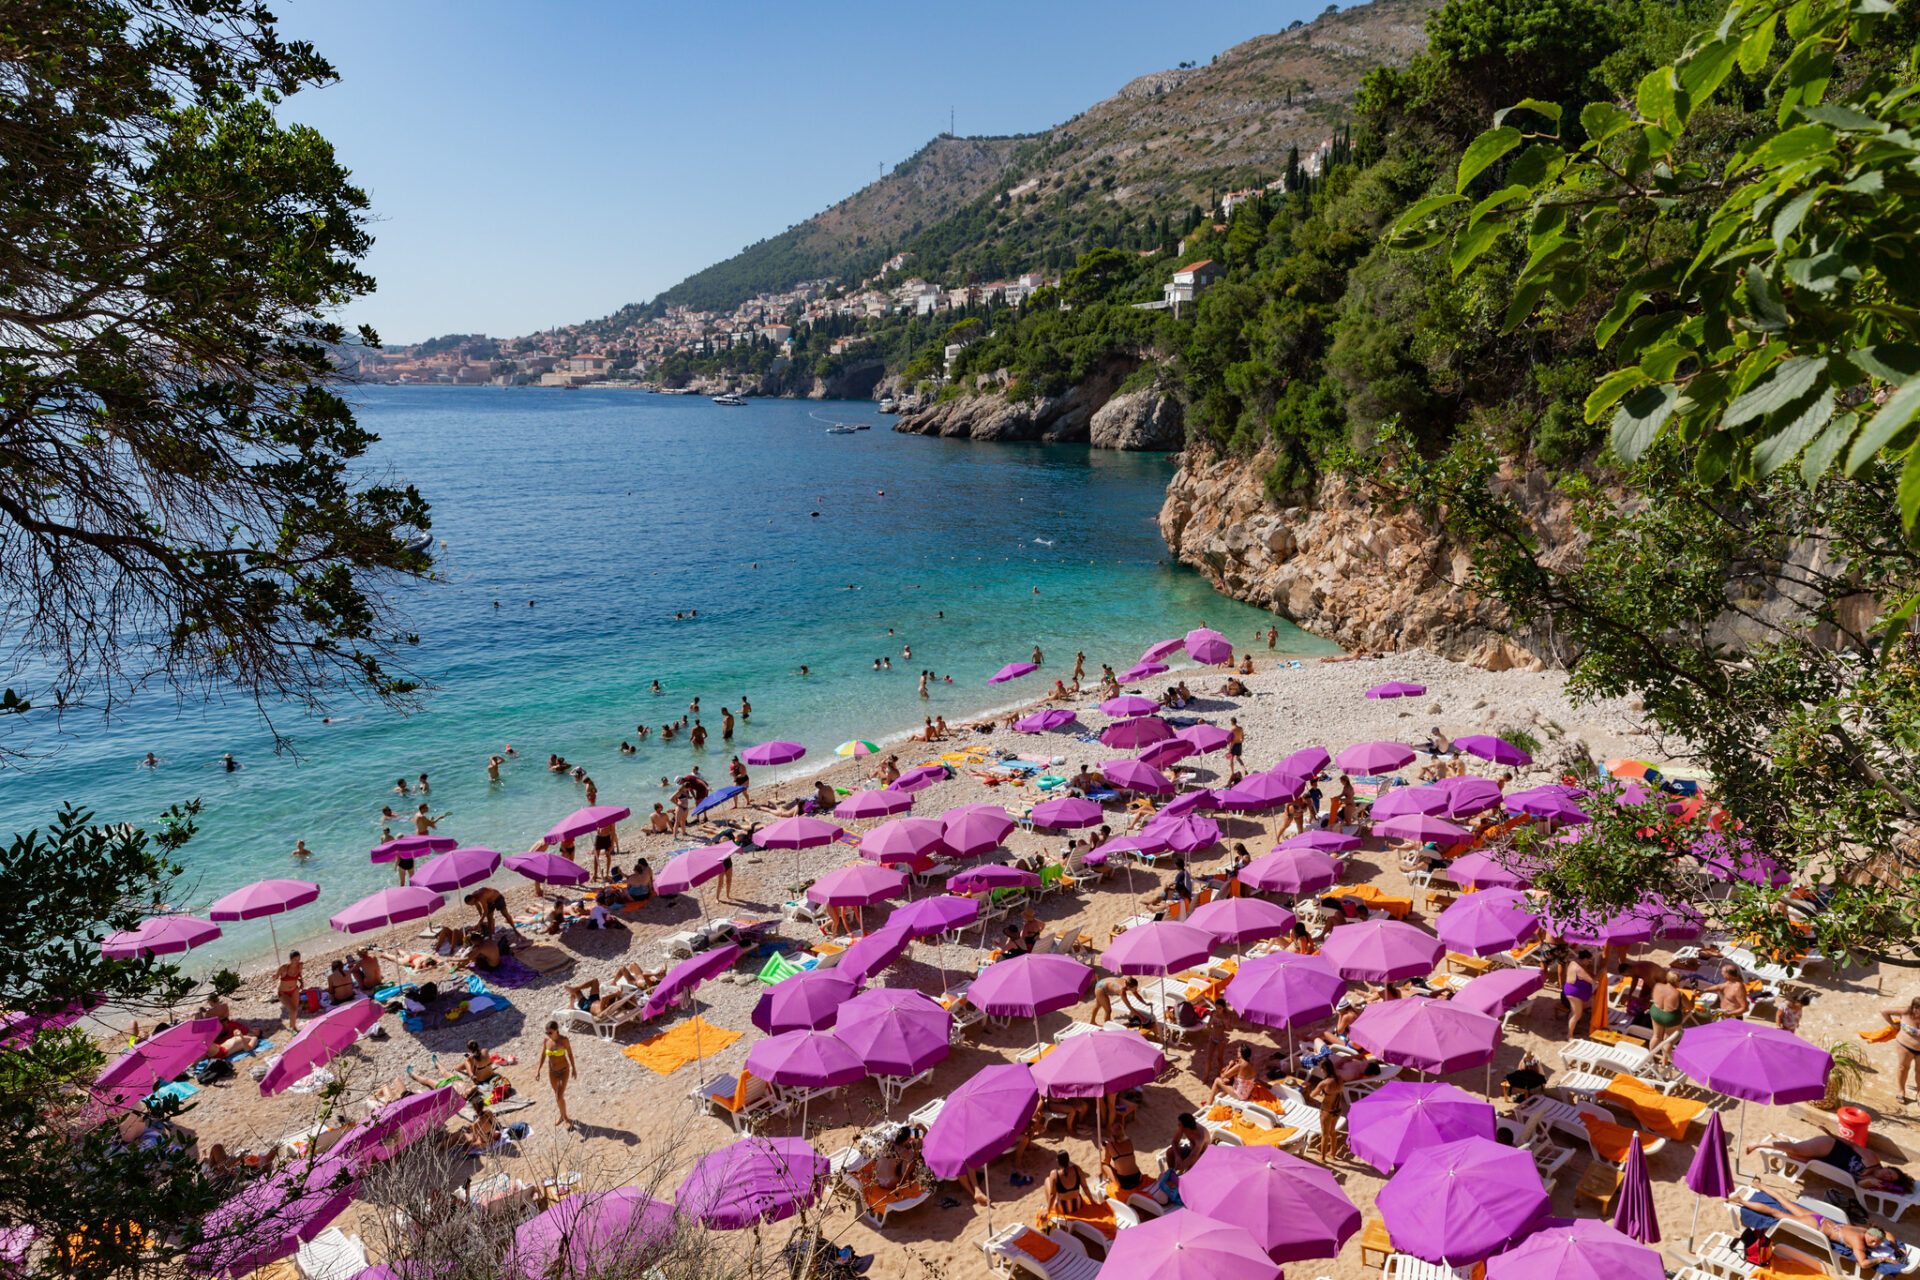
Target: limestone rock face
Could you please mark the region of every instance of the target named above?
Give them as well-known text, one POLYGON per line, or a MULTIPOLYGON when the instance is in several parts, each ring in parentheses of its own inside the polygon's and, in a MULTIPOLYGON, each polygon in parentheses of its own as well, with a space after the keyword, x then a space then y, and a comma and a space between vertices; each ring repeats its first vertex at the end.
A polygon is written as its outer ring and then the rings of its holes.
POLYGON ((1090 419, 1089 442, 1093 447, 1118 450, 1171 452, 1181 448, 1184 434, 1180 404, 1177 400, 1149 389, 1112 396, 1090 419))
POLYGON ((1086 442, 1096 403, 1086 387, 1076 385, 1057 397, 1011 400, 997 394, 969 394, 902 411, 893 428, 898 432, 998 442, 1015 441, 1086 442))

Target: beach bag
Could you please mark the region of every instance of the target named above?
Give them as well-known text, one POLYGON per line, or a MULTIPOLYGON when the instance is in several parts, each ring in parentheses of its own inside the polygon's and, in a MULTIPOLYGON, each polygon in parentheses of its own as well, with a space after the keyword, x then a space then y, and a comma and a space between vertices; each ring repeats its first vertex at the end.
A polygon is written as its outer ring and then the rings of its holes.
POLYGON ((310 987, 300 992, 298 999, 298 1007, 301 1014, 314 1015, 322 1011, 321 994, 317 988, 310 987))
POLYGON ((1176 1008, 1174 1014, 1174 1020, 1177 1025, 1183 1028, 1191 1028, 1199 1026, 1201 1022, 1201 1017, 1191 1001, 1183 999, 1176 1008))
POLYGON ((432 1005, 439 999, 440 993, 436 983, 428 982, 420 986, 415 993, 416 998, 422 1005, 432 1005))
POLYGON ((1773 1258, 1773 1247, 1767 1235, 1753 1228, 1744 1228, 1741 1237, 1742 1255, 1746 1262, 1759 1266, 1769 1266, 1773 1258))
POLYGON ((201 1062, 194 1072, 194 1080, 201 1085, 209 1085, 236 1075, 235 1067, 225 1058, 213 1058, 201 1062))

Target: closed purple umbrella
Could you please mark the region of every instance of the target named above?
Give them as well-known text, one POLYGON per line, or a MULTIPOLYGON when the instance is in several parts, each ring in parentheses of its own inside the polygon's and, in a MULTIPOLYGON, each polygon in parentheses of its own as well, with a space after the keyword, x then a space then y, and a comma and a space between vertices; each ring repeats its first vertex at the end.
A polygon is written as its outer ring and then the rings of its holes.
POLYGON ((691 995, 701 983, 731 967, 741 955, 739 946, 730 944, 694 956, 678 964, 662 978, 643 1008, 643 1014, 648 1020, 657 1017, 683 995, 691 995))
POLYGON ((1531 901, 1526 894, 1513 889, 1493 888, 1462 896, 1440 913, 1433 925, 1441 940, 1450 950, 1470 956, 1481 957, 1514 948, 1540 931, 1540 920, 1531 909, 1531 901))
POLYGON ((1099 803, 1082 798, 1069 796, 1042 802, 1034 806, 1029 816, 1033 825, 1054 828, 1074 828, 1096 826, 1105 819, 1099 803))
POLYGON ((1396 789, 1374 801, 1370 811, 1375 823, 1388 818, 1445 814, 1450 806, 1451 798, 1447 791, 1437 786, 1421 786, 1396 789))
POLYGON ((829 1173, 829 1162, 801 1138, 747 1137, 699 1159, 674 1196, 681 1212, 711 1230, 738 1230, 760 1222, 780 1222, 814 1202, 829 1173))
POLYGON ((912 795, 884 788, 856 792, 838 803, 832 810, 834 817, 844 820, 860 820, 888 816, 905 812, 911 809, 913 802, 912 795))
POLYGON ((1493 1105, 1449 1084, 1395 1080, 1353 1103, 1348 1112, 1348 1140, 1355 1154, 1379 1170, 1390 1174, 1419 1149, 1471 1137, 1494 1139, 1496 1115, 1493 1105))
POLYGON ((804 892, 808 900, 817 904, 831 906, 859 906, 870 905, 899 895, 905 891, 909 879, 906 875, 890 868, 866 863, 859 863, 837 869, 821 877, 804 892))
POLYGON ((1453 740, 1453 746, 1475 756, 1506 767, 1521 767, 1532 763, 1531 755, 1519 747, 1497 736, 1485 735, 1468 735, 1453 740))
POLYGON ((1404 697, 1424 695, 1427 688, 1423 685, 1400 682, 1388 682, 1366 689, 1364 696, 1371 699, 1395 699, 1404 697))
POLYGON ((1543 974, 1538 968, 1523 969, 1496 969, 1470 980, 1457 991, 1452 1001, 1456 1006, 1499 1017, 1540 990, 1543 984, 1543 974))
POLYGON ((976 921, 980 913, 980 904, 974 899, 947 894, 924 899, 893 911, 886 926, 903 928, 914 938, 930 937, 962 928, 976 921))
POLYGON ((842 953, 834 969, 845 973, 857 982, 863 983, 895 962, 912 940, 912 935, 906 928, 890 923, 886 926, 868 933, 857 939, 842 953))
POLYGON ((1410 997, 1370 1004, 1349 1029, 1349 1038, 1383 1060, 1438 1075, 1488 1064, 1499 1045, 1499 1021, 1493 1017, 1455 1006, 1451 1001, 1420 997, 1410 997))
POLYGON ((945 779, 949 775, 946 766, 938 764, 930 764, 915 767, 907 770, 888 787, 893 791, 909 793, 917 792, 945 779))
POLYGON ((952 1014, 930 997, 920 991, 882 988, 865 992, 851 1000, 841 1011, 835 1034, 863 1060, 871 1074, 904 1077, 912 1076, 945 1059, 951 1052, 952 1014))
POLYGON ((1109 787, 1117 790, 1156 795, 1172 794, 1176 789, 1175 784, 1156 769, 1136 759, 1121 759, 1105 762, 1099 768, 1109 787))
POLYGON ((1143 661, 1129 668, 1117 677, 1120 683, 1131 683, 1165 673, 1170 669, 1166 664, 1155 661, 1143 661))
MULTIPOLYGON (((896 861, 913 862, 943 849, 943 825, 940 819, 929 817, 909 817, 882 823, 862 837, 859 850, 862 859, 883 864, 896 861)), ((882 794, 877 791, 864 794, 882 794)))
POLYGON ((1254 811, 1273 808, 1293 800, 1303 793, 1306 785, 1303 779, 1290 775, 1275 773, 1256 773, 1243 778, 1241 782, 1215 793, 1215 807, 1228 811, 1254 811))
POLYGON ((658 894, 673 895, 688 893, 695 887, 721 875, 727 862, 739 849, 730 841, 686 850, 670 858, 655 878, 655 889, 658 894))
POLYGON ((91 1085, 91 1093, 110 1108, 132 1107, 162 1085, 184 1072, 202 1057, 219 1036, 222 1026, 220 1019, 207 1018, 177 1024, 135 1045, 106 1066, 91 1085))
POLYGON ((1444 1266, 1469 1266, 1503 1250, 1510 1242, 1533 1231, 1549 1211, 1550 1201, 1530 1152, 1483 1138, 1473 1137, 1416 1150, 1379 1192, 1375 1202, 1395 1249, 1444 1266))
POLYGON ((1100 957, 1101 966, 1118 974, 1165 974, 1187 969, 1207 961, 1215 941, 1211 933, 1188 924, 1171 921, 1158 921, 1136 926, 1119 935, 1100 957))
POLYGON ((387 927, 428 916, 445 905, 445 899, 442 895, 418 886, 409 885, 384 889, 366 897, 331 918, 328 925, 339 932, 356 933, 387 927))
POLYGON ((1428 841, 1453 843, 1466 839, 1469 834, 1463 827, 1440 818, 1422 814, 1408 814, 1373 823, 1373 834, 1380 837, 1428 842, 1428 841))
POLYGON ((501 1275, 509 1280, 547 1280, 558 1277, 629 1273, 638 1270, 673 1239, 675 1209, 638 1186, 570 1195, 515 1229, 511 1250, 502 1261, 501 1275))
POLYGON ((1393 982, 1430 973, 1446 950, 1439 940, 1412 925, 1385 917, 1335 926, 1322 942, 1320 955, 1345 979, 1377 982, 1393 982))
POLYGON ((1115 718, 1128 718, 1156 713, 1159 707, 1155 701, 1138 695, 1122 695, 1099 703, 1099 710, 1105 715, 1115 718))
POLYGON ((941 818, 942 842, 958 856, 972 857, 987 853, 1000 846, 1017 825, 1013 818, 998 806, 982 805, 947 811, 941 818))
POLYGON ((1280 850, 1307 849, 1329 854, 1344 853, 1360 848, 1363 842, 1358 836, 1331 830, 1310 830, 1290 837, 1275 847, 1280 850))
POLYGON ((839 826, 819 818, 802 815, 778 820, 761 829, 755 836, 756 842, 764 848, 800 849, 824 846, 840 838, 845 833, 839 826))
POLYGON ((1006 888, 1033 888, 1040 884, 1039 875, 1023 869, 995 864, 972 868, 949 877, 948 888, 954 892, 965 893, 983 892, 1006 888))
POLYGON ((371 850, 370 861, 376 864, 393 862, 401 858, 418 858, 454 850, 459 844, 454 837, 408 834, 383 843, 371 850))
POLYGON ((1125 750, 1142 748, 1175 736, 1171 727, 1161 717, 1148 715, 1114 722, 1101 732, 1098 739, 1108 747, 1125 750))
POLYGON ((742 763, 755 766, 775 766, 793 762, 805 756, 806 750, 801 743, 787 741, 772 741, 752 746, 741 752, 742 763))
POLYGON ((1262 939, 1284 936, 1290 932, 1295 922, 1294 913, 1275 904, 1247 897, 1228 897, 1209 902, 1195 909, 1184 922, 1212 936, 1216 945, 1238 947, 1262 939))
POLYGON ((249 1184, 206 1216, 202 1223, 203 1243, 189 1248, 186 1259, 190 1270, 219 1277, 239 1277, 290 1255, 317 1236, 352 1203, 357 1193, 358 1168, 348 1159, 326 1156, 314 1162, 297 1161, 249 1184))
POLYGON ((749 1018, 753 1026, 767 1033, 828 1028, 834 1025, 841 1007, 857 993, 859 983, 835 968, 802 972, 776 983, 760 997, 749 1018))
POLYGON ((1209 754, 1224 748, 1231 742, 1231 732, 1216 725, 1203 723, 1185 727, 1177 731, 1174 736, 1192 744, 1197 754, 1209 754))
POLYGON ((1141 663, 1159 662, 1175 653, 1183 651, 1186 645, 1185 636, 1157 641, 1141 653, 1141 663))
POLYGON ((930 1171, 938 1178, 957 1178, 970 1170, 982 1168, 992 1159, 1010 1150, 1024 1133, 1039 1103, 1039 1089, 1028 1066, 1016 1063, 985 1066, 948 1095, 940 1113, 929 1126, 922 1145, 922 1156, 930 1171))
POLYGON ((1288 773, 1304 777, 1311 777, 1325 769, 1331 761, 1330 753, 1325 747, 1314 746, 1295 751, 1279 764, 1276 771, 1288 773))
POLYGON ((1231 661, 1232 647, 1225 637, 1216 631, 1202 627, 1188 632, 1185 637, 1185 646, 1188 656, 1198 663, 1209 665, 1231 661))
POLYGON ((299 1030, 275 1058, 259 1082, 262 1096, 274 1096, 303 1079, 354 1044, 369 1029, 378 1022, 385 1009, 372 999, 355 999, 334 1007, 310 1021, 299 1030))
POLYGON ((588 869, 558 854, 543 852, 530 852, 506 858, 503 865, 508 869, 538 884, 576 885, 585 883, 590 877, 588 869))
POLYGON ((1696 1206, 1688 1246, 1690 1252, 1697 1223, 1701 1199, 1705 1197, 1721 1200, 1731 1195, 1735 1183, 1727 1152, 1727 1145, 1720 1113, 1710 1108, 1704 1132, 1685 1176, 1686 1185, 1696 1192, 1696 1206))
POLYGON ((1335 762, 1345 773, 1366 775, 1390 773, 1411 763, 1415 754, 1411 748, 1397 742, 1373 741, 1356 744, 1343 751, 1335 758, 1335 762))
POLYGON ((455 849, 431 859, 412 876, 410 883, 440 893, 450 893, 485 880, 498 870, 503 857, 497 851, 478 846, 455 849))
POLYGON ((1261 891, 1290 893, 1296 895, 1318 892, 1337 884, 1342 865, 1329 855, 1311 849, 1282 847, 1252 862, 1240 872, 1239 879, 1244 885, 1261 891))
POLYGON ((1656 1244, 1661 1238, 1650 1180, 1639 1136, 1636 1131, 1632 1137, 1615 1211, 1613 1223, 1617 1230, 1643 1244, 1656 1244))
POLYGON ((1667 1274, 1660 1251, 1649 1248, 1616 1228, 1595 1219, 1552 1219, 1513 1248, 1486 1260, 1486 1280, 1625 1280, 1663 1280, 1667 1274))
POLYGON ((1142 830, 1141 835, 1152 835, 1165 840, 1170 848, 1183 853, 1193 853, 1217 843, 1221 837, 1220 827, 1213 819, 1189 815, 1169 819, 1163 814, 1142 830))
POLYGON ((747 1055, 745 1069, 758 1078, 787 1088, 832 1088, 862 1079, 869 1073, 857 1052, 832 1032, 815 1030, 794 1030, 765 1038, 752 1045, 747 1055))
POLYGON ((1531 883, 1530 867, 1511 867, 1483 853, 1471 852, 1453 860, 1448 869, 1448 875, 1457 885, 1484 890, 1492 888, 1527 888, 1531 883))
POLYGON ((1136 759, 1157 769, 1199 752, 1193 744, 1177 734, 1173 737, 1153 744, 1142 750, 1136 759))
POLYGON ((1144 1037, 1125 1030, 1109 1030, 1067 1038, 1032 1067, 1033 1077, 1045 1095, 1056 1098, 1105 1096, 1152 1083, 1167 1064, 1160 1049, 1144 1037))
POLYGON ((1094 970, 1070 957, 1056 954, 1030 954, 996 961, 981 971, 968 990, 968 1001, 989 1015, 1035 1017, 1080 1003, 1095 982, 1094 970))
POLYGON ((545 843, 556 846, 569 839, 576 839, 596 832, 630 817, 632 812, 627 806, 593 805, 576 810, 558 823, 546 834, 545 843))
POLYGON ((1483 778, 1462 776, 1442 780, 1438 785, 1448 792, 1449 802, 1446 812, 1448 816, 1456 819, 1470 817, 1500 807, 1504 797, 1497 782, 1483 778))
POLYGON ((1281 1272, 1247 1228, 1207 1217, 1191 1209, 1177 1209, 1119 1234, 1112 1242, 1105 1262, 1098 1268, 1105 1280, 1280 1280, 1281 1272))
POLYGON ((1245 960, 1223 991, 1224 1000, 1245 1020, 1269 1027, 1286 1027, 1330 1017, 1335 1003, 1346 993, 1346 982, 1321 957, 1288 952, 1280 952, 1245 960))
POLYGON ((1218 1220, 1238 1223, 1250 1232, 1270 1260, 1278 1263, 1315 1258, 1333 1258, 1361 1225, 1362 1216, 1328 1169, 1270 1146, 1234 1147, 1214 1143, 1180 1179, 1179 1189, 1186 1208, 1218 1220))
POLYGON ((1031 673, 1038 669, 1036 664, 1029 662, 1015 662, 1008 664, 1002 668, 993 676, 989 678, 989 684, 995 684, 1004 683, 1031 673))
POLYGON ((1076 713, 1073 709, 1055 707, 1044 709, 1017 720, 1012 727, 1016 732, 1027 733, 1035 733, 1056 730, 1076 721, 1076 713))
POLYGON ((222 932, 218 925, 183 915, 152 916, 133 929, 117 932, 105 938, 100 945, 101 954, 111 959, 131 959, 140 957, 182 953, 221 936, 222 932))

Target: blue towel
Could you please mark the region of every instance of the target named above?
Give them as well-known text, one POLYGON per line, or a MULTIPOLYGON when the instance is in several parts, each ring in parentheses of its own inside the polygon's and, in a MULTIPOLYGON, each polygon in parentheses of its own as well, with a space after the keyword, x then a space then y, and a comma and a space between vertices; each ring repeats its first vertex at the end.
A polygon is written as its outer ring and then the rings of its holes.
POLYGON ((149 1106, 168 1099, 184 1101, 200 1091, 200 1087, 188 1081, 173 1081, 161 1087, 148 1096, 146 1101, 149 1106))

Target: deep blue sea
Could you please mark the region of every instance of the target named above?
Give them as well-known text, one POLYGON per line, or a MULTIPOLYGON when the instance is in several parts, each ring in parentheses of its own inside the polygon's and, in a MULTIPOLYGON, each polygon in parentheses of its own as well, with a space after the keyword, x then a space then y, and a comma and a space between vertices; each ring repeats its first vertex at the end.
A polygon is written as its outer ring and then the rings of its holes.
MULTIPOLYGON (((104 821, 146 821, 171 802, 202 799, 201 831, 186 850, 193 909, 256 878, 291 875, 322 883, 320 902, 279 919, 280 940, 323 932, 330 912, 394 880, 392 867, 368 864, 384 804, 410 811, 393 784, 428 772, 440 832, 512 854, 581 803, 579 787, 542 767, 550 751, 588 768, 604 802, 651 809, 662 776, 699 764, 708 777, 725 775, 718 709, 751 699, 752 721, 736 730, 735 749, 772 737, 802 741, 816 764, 849 738, 885 739, 918 729, 927 713, 955 717, 1036 697, 1084 648, 1091 673, 1104 661, 1124 670, 1149 642, 1206 624, 1245 646, 1275 618, 1215 594, 1198 575, 1172 564, 1154 522, 1172 466, 1168 459, 1067 446, 979 444, 896 434, 869 403, 755 401, 740 409, 634 391, 367 387, 356 391, 363 421, 381 436, 370 462, 417 485, 433 504, 439 584, 410 592, 404 604, 422 640, 411 661, 436 687, 425 710, 409 717, 349 702, 329 725, 285 707, 275 714, 298 753, 275 755, 272 736, 245 700, 184 709, 156 691, 112 725, 70 719, 51 759, 0 780, 0 833, 43 825, 65 799, 85 803, 104 821), (656 737, 697 695, 711 739, 703 751, 656 737), (1047 654, 1041 673, 991 688, 986 676, 1038 646, 1047 654), (522 753, 493 787, 484 761, 509 742, 522 753), (656 730, 633 757, 618 752, 642 721, 656 730), (925 702, 915 688, 922 667, 943 676, 925 702), (833 422, 871 422, 872 431, 829 436, 833 422), (303 865, 288 854, 299 838, 316 852, 303 865), (246 766, 233 774, 218 767, 226 751, 246 766), (148 750, 164 761, 155 771, 136 767, 148 750)), ((266 923, 238 924, 187 960, 197 970, 266 950, 266 923)), ((1321 654, 1332 647, 1279 621, 1282 650, 1321 654)))

